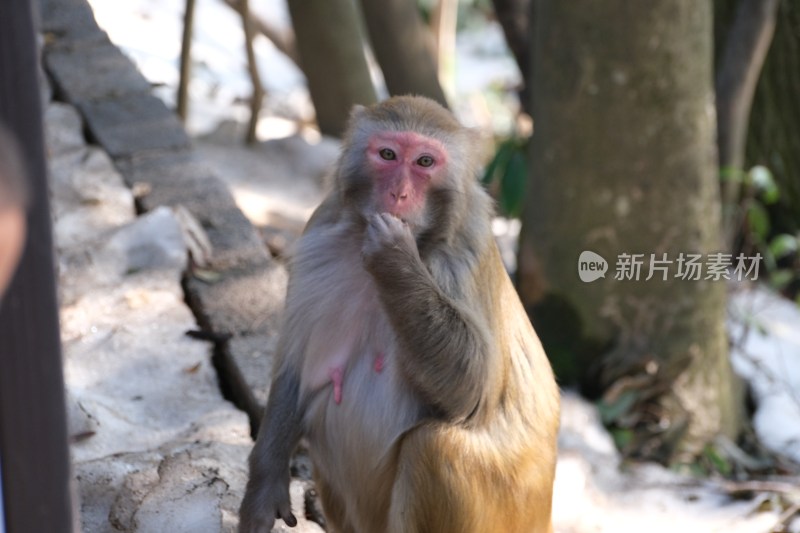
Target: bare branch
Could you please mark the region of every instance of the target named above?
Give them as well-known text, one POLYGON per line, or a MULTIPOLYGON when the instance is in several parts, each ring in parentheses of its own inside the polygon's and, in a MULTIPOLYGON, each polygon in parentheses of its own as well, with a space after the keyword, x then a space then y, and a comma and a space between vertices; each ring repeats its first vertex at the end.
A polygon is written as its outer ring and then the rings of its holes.
POLYGON ((250 104, 250 118, 246 138, 246 143, 251 144, 257 141, 256 131, 259 114, 264 93, 263 87, 258 70, 257 62, 253 46, 254 32, 254 27, 252 15, 249 6, 249 0, 239 0, 238 5, 238 10, 241 17, 245 36, 245 47, 247 58, 248 70, 253 88, 253 92, 250 104))
POLYGON ((193 27, 194 18, 195 0, 186 0, 185 7, 183 30, 182 43, 180 59, 180 73, 179 84, 177 94, 177 107, 176 111, 181 120, 185 122, 188 114, 188 88, 190 83, 191 73, 191 51, 193 27))
MULTIPOLYGON (((297 52, 294 33, 289 29, 284 30, 276 27, 270 23, 251 12, 250 16, 256 31, 264 36, 272 42, 275 47, 289 58, 296 64, 299 65, 299 57, 297 52)), ((225 3, 238 12, 242 12, 240 5, 243 0, 224 0, 225 3)))

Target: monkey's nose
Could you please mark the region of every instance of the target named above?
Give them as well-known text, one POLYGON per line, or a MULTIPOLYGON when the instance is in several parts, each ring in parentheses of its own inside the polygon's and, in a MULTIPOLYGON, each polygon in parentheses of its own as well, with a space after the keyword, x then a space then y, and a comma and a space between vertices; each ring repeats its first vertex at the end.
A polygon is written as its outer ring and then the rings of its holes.
POLYGON ((399 201, 403 201, 407 199, 407 193, 400 193, 398 196, 398 193, 391 192, 390 194, 392 198, 396 201, 401 200, 399 201))

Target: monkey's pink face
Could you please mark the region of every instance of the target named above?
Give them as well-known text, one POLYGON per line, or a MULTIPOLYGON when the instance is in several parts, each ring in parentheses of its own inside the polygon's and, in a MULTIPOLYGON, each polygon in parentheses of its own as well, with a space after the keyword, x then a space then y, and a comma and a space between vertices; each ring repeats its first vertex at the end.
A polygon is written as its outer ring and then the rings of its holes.
POLYGON ((412 222, 424 213, 428 188, 443 181, 447 162, 446 151, 441 141, 413 132, 380 132, 371 137, 368 144, 367 160, 372 172, 375 197, 379 211, 387 212, 407 222, 412 222))

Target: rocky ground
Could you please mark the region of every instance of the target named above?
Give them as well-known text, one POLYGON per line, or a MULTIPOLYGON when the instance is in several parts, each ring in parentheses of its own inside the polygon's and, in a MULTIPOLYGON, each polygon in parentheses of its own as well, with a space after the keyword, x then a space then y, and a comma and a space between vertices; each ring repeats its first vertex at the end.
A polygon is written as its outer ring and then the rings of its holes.
MULTIPOLYGON (((244 148, 234 127, 192 142, 164 103, 152 96, 149 83, 96 25, 85 0, 43 0, 43 24, 46 124, 59 273, 62 329, 72 448, 83 528, 87 532, 234 532, 246 476, 246 457, 252 444, 251 425, 262 408, 286 280, 285 267, 268 252, 285 250, 322 194, 324 170, 336 153, 336 143, 310 141, 299 136, 244 148)), ((592 406, 565 393, 554 511, 557 531, 565 533, 642 531, 765 532, 777 521, 777 512, 760 500, 733 502, 720 491, 650 465, 622 465, 592 406)), ((324 531, 318 524, 302 517, 316 515, 309 502, 308 468, 302 457, 294 464, 292 489, 300 533, 324 531)))

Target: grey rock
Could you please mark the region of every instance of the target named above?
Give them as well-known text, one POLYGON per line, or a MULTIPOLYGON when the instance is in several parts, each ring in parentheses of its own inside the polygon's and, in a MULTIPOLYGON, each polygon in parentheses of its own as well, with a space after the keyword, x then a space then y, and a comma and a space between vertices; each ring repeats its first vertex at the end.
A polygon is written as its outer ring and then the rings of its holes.
POLYGON ((186 268, 187 249, 183 239, 182 228, 174 213, 168 207, 160 207, 153 211, 137 218, 136 221, 122 228, 113 235, 102 249, 101 253, 109 258, 113 256, 118 264, 117 271, 126 273, 157 269, 182 271, 186 268))
MULTIPOLYGON (((107 154, 96 147, 79 147, 50 159, 51 193, 53 198, 54 231, 57 247, 62 250, 73 248, 97 241, 102 236, 120 225, 128 223, 135 218, 135 213, 132 193, 124 185, 107 154)), ((70 140, 61 144, 62 149, 69 145, 70 140)))
POLYGON ((109 518, 111 523, 122 531, 137 532, 172 532, 176 533, 205 532, 234 532, 238 523, 237 510, 246 479, 245 471, 247 447, 204 442, 191 444, 168 451, 156 466, 128 474, 111 508, 109 518))
POLYGON ((94 138, 106 149, 113 158, 131 155, 141 151, 185 148, 190 145, 190 141, 177 117, 168 109, 162 101, 150 94, 132 94, 116 99, 80 102, 78 106, 84 117, 94 138))
POLYGON ((238 335, 259 334, 270 336, 277 333, 285 295, 288 277, 285 267, 274 262, 239 270, 229 270, 222 272, 195 272, 185 282, 190 303, 201 318, 201 323, 213 332, 238 335))
POLYGON ((93 461, 84 462, 75 464, 75 476, 80 505, 81 530, 87 533, 117 533, 121 532, 109 520, 112 507, 119 498, 118 495, 127 476, 144 471, 156 472, 156 468, 163 455, 155 450, 150 452, 123 454, 93 461))
POLYGON ((243 407, 253 420, 261 420, 266 402, 272 377, 272 368, 277 341, 277 335, 246 335, 233 337, 222 349, 222 368, 226 374, 226 380, 231 388, 237 404, 243 407))
MULTIPOLYGON (((113 211, 105 203, 93 207, 94 213, 81 210, 64 211, 63 216, 57 217, 54 229, 60 251, 59 263, 62 304, 71 304, 87 293, 119 286, 129 282, 128 278, 137 274, 163 277, 177 285, 187 261, 187 251, 180 224, 169 208, 162 208, 111 230, 96 233, 91 237, 80 234, 81 228, 95 228, 91 219, 100 212, 113 211)), ((124 315, 127 309, 120 309, 124 315)))
POLYGON ((68 392, 66 400, 68 430, 70 438, 77 442, 90 438, 97 432, 99 426, 98 422, 84 406, 68 392))
MULTIPOLYGON (((172 442, 152 452, 122 454, 78 465, 77 472, 78 486, 82 502, 81 513, 83 530, 92 533, 128 532, 133 533, 179 533, 183 532, 234 533, 238 525, 238 507, 242 498, 247 477, 246 464, 249 445, 214 442, 196 442, 188 443, 172 442)), ((290 486, 293 511, 298 520, 296 528, 288 528, 279 520, 272 532, 293 533, 322 533, 322 528, 306 519, 305 496, 310 486, 307 481, 293 479, 290 486)))
POLYGON ((47 47, 64 47, 79 46, 103 42, 108 42, 108 36, 97 25, 91 8, 85 0, 40 0, 39 4, 40 10, 41 29, 45 34, 45 43, 47 47))
POLYGON ((119 160, 117 164, 125 180, 137 193, 137 202, 147 211, 161 205, 182 206, 197 219, 205 232, 214 251, 209 260, 212 268, 219 270, 245 265, 268 265, 269 257, 256 231, 240 211, 228 189, 201 158, 189 149, 142 154, 119 160))
POLYGON ((122 96, 131 93, 148 93, 151 85, 136 68, 132 61, 110 42, 102 42, 94 46, 78 48, 58 48, 50 50, 45 54, 45 63, 50 74, 59 88, 61 96, 71 103, 122 96))
POLYGON ((172 208, 175 215, 182 229, 184 241, 187 247, 193 265, 201 267, 208 267, 210 263, 213 252, 213 247, 206 233, 199 222, 184 206, 179 204, 172 208))
POLYGON ((80 116, 73 106, 52 101, 45 109, 45 142, 49 159, 56 158, 86 147, 86 142, 83 132, 83 123, 80 116))

